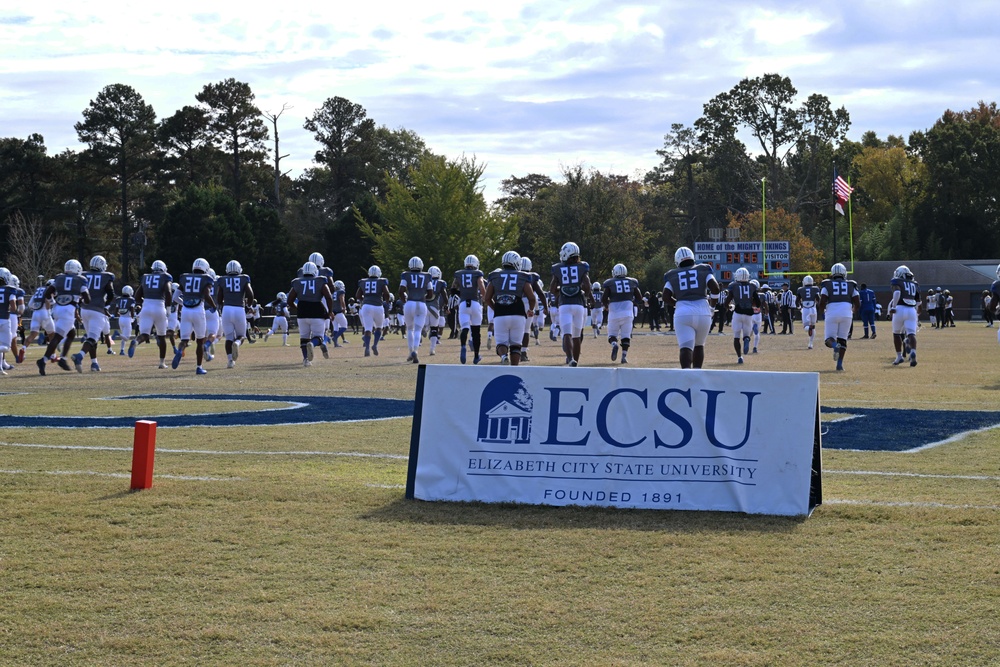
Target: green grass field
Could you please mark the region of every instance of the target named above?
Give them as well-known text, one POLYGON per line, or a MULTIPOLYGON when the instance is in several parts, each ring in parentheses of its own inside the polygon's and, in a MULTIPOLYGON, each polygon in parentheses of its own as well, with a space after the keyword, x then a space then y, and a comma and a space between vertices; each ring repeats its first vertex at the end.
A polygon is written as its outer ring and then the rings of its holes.
MULTIPOLYGON (((160 428, 153 489, 129 493, 132 429, 0 428, 0 665, 1000 665, 1000 430, 986 430, 916 454, 824 450, 824 503, 807 520, 720 513, 423 503, 403 498, 411 419, 232 428, 160 428)), ((350 345, 304 369, 296 347, 283 348, 276 339, 244 347, 236 369, 226 370, 222 356, 207 365, 209 376, 195 377, 190 354, 177 371, 157 370, 152 346, 143 346, 134 359, 100 355, 103 373, 36 372, 37 346, 24 364, 0 379, 4 415, 137 415, 254 410, 252 402, 160 401, 142 396, 193 393, 413 397, 416 366, 404 363, 406 342, 396 335, 380 345, 380 357, 362 358, 359 336, 350 345), (112 396, 136 396, 135 402, 93 400, 112 396)), ((805 350, 805 335, 767 336, 742 370, 819 371, 823 405, 997 411, 1000 407, 996 330, 965 322, 954 329, 920 331, 918 367, 894 366, 888 323, 880 323, 877 340, 852 340, 843 373, 836 373, 827 348, 805 350)), ((676 342, 672 336, 636 335, 630 361, 633 366, 677 368, 676 342)), ((707 368, 737 369, 728 333, 709 339, 707 368)), ((611 366, 608 344, 587 335, 582 365, 611 366)), ((547 338, 531 349, 532 365, 559 365, 563 354, 547 338)), ((458 363, 456 341, 445 341, 434 358, 422 353, 424 363, 458 363)), ((870 439, 906 424, 875 424, 870 439)))

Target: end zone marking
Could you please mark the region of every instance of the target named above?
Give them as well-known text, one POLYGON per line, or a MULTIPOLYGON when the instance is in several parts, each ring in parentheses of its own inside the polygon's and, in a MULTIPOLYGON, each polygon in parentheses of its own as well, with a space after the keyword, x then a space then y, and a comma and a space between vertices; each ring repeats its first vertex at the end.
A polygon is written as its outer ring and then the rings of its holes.
POLYGON ((851 419, 840 418, 822 423, 826 430, 822 434, 823 449, 835 449, 848 451, 892 451, 902 453, 916 453, 938 446, 955 442, 973 434, 1000 428, 1000 412, 982 411, 918 410, 913 409, 822 406, 822 413, 845 413, 859 418, 851 419))
POLYGON ((153 395, 108 397, 104 400, 143 399, 146 411, 150 400, 175 401, 181 400, 208 401, 214 403, 237 402, 260 403, 262 408, 186 415, 168 414, 138 414, 126 417, 98 417, 67 415, 0 415, 0 428, 132 428, 137 419, 149 419, 157 422, 159 428, 303 425, 334 422, 338 423, 413 417, 413 400, 358 397, 207 394, 155 394, 153 395), (285 404, 276 408, 275 403, 285 404))

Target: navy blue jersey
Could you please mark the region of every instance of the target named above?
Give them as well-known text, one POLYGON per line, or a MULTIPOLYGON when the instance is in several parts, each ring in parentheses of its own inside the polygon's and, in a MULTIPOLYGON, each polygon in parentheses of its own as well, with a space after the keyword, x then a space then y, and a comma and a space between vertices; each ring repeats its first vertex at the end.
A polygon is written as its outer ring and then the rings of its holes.
POLYGON ((87 285, 87 281, 82 275, 60 274, 54 279, 55 301, 56 305, 73 305, 80 301, 83 293, 88 292, 87 285))
POLYGON ((358 285, 362 295, 362 305, 372 305, 383 306, 383 300, 384 292, 388 290, 388 280, 384 278, 368 278, 360 279, 358 285))
POLYGON ((401 275, 401 279, 400 286, 406 289, 407 300, 424 302, 428 299, 431 282, 432 280, 429 273, 421 271, 406 270, 401 275))
POLYGON ((218 278, 216 284, 216 302, 221 301, 223 306, 231 306, 244 307, 247 294, 247 290, 250 284, 250 277, 245 274, 238 274, 236 275, 228 274, 218 278))
POLYGON ((797 290, 797 294, 801 308, 805 309, 810 308, 814 308, 818 302, 819 298, 819 288, 814 285, 804 285, 797 290))
POLYGON ((119 315, 130 315, 133 311, 135 305, 135 301, 133 297, 128 297, 122 296, 117 299, 114 306, 115 313, 119 315))
MULTIPOLYGON (((909 279, 905 279, 893 278, 890 284, 894 292, 898 291, 900 295, 899 303, 908 306, 916 307, 920 303, 919 286, 915 280, 909 279)), ((862 295, 866 291, 871 290, 861 290, 862 295)))
POLYGON ((427 298, 427 304, 429 308, 439 311, 446 308, 448 300, 448 291, 447 284, 442 279, 432 279, 429 292, 427 298))
POLYGON ((744 282, 734 281, 729 285, 728 292, 728 297, 734 305, 734 312, 743 315, 754 315, 754 307, 759 307, 759 300, 757 287, 748 281, 744 282))
POLYGON ((589 263, 580 261, 573 263, 561 262, 552 265, 553 281, 558 292, 560 305, 586 305, 585 289, 590 289, 589 274, 589 263))
POLYGON ((115 277, 112 273, 91 270, 87 270, 82 275, 87 282, 87 287, 90 294, 90 303, 83 304, 80 309, 89 311, 104 312, 106 304, 113 302, 115 295, 113 282, 115 277))
POLYGON ((342 299, 345 295, 345 291, 343 290, 334 289, 332 292, 333 308, 333 313, 338 314, 343 312, 343 309, 341 305, 342 299))
POLYGON ((47 288, 47 285, 42 285, 35 290, 28 304, 31 310, 38 310, 44 307, 44 294, 47 288))
POLYGON ((462 269, 455 272, 454 277, 454 281, 455 285, 460 292, 459 297, 462 301, 472 301, 479 302, 481 298, 479 287, 479 281, 484 278, 483 272, 477 269, 462 269))
MULTIPOLYGON (((866 310, 874 310, 877 300, 874 291, 868 288, 860 289, 858 293, 859 295, 861 309, 866 310)), ((895 282, 896 278, 892 280, 895 282)))
POLYGON ((19 290, 9 285, 2 285, 0 288, 0 319, 8 319, 11 313, 16 313, 16 307, 12 304, 16 304, 19 290))
POLYGON ((621 277, 607 280, 602 284, 602 298, 607 297, 608 302, 634 301, 637 294, 639 294, 639 285, 636 279, 629 277, 621 277))
POLYGON ((208 274, 202 273, 185 273, 180 276, 179 283, 179 290, 181 293, 181 301, 183 306, 195 308, 203 305, 204 292, 207 288, 210 292, 214 284, 212 279, 208 274))
POLYGON ((853 302, 853 297, 859 292, 856 282, 852 280, 840 279, 835 279, 831 278, 823 281, 821 285, 821 293, 826 294, 828 303, 853 302))
POLYGON ((170 284, 172 281, 172 277, 169 273, 163 272, 154 272, 143 275, 140 285, 143 299, 158 300, 166 302, 170 294, 170 284))
POLYGON ((502 269, 490 273, 490 284, 493 288, 494 316, 526 315, 524 303, 524 287, 528 282, 528 276, 523 272, 512 269, 502 269))
POLYGON ((712 268, 706 264, 697 264, 690 266, 672 269, 664 275, 664 292, 669 292, 676 301, 694 301, 706 299, 707 295, 707 288, 710 283, 716 283, 712 268))

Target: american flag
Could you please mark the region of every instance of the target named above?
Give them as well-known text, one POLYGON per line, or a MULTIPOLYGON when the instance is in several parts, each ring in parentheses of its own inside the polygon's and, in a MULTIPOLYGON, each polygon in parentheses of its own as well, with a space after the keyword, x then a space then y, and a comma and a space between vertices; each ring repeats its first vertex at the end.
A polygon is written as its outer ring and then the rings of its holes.
POLYGON ((854 189, 840 176, 836 174, 832 185, 832 189, 835 199, 835 208, 841 215, 845 215, 844 206, 848 201, 854 189))

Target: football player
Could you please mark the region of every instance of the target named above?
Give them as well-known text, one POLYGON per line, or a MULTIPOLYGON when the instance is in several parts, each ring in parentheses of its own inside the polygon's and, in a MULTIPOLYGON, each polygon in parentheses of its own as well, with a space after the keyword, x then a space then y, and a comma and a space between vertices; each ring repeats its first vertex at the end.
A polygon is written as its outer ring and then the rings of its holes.
POLYGON ((267 307, 271 308, 274 315, 271 328, 263 334, 265 343, 270 336, 282 331, 283 341, 282 346, 287 346, 288 332, 288 318, 290 314, 287 301, 287 294, 284 292, 278 292, 274 301, 270 302, 267 307))
POLYGON ((448 312, 448 305, 449 297, 447 284, 442 279, 442 273, 439 267, 431 266, 428 270, 431 280, 430 295, 427 302, 429 329, 429 354, 433 357, 436 353, 436 347, 439 343, 441 335, 446 325, 448 312))
POLYGON ((753 320, 754 308, 760 308, 759 294, 756 287, 751 283, 749 270, 741 266, 734 274, 735 280, 728 286, 728 292, 724 305, 727 310, 732 303, 733 309, 732 326, 733 342, 738 364, 744 364, 744 355, 749 353, 754 324, 753 320))
POLYGON ((469 337, 471 332, 473 355, 473 364, 480 363, 481 326, 483 318, 482 302, 486 292, 483 272, 479 269, 480 263, 477 256, 469 254, 464 261, 464 268, 455 272, 452 287, 458 290, 459 294, 458 318, 460 330, 460 362, 465 365, 467 358, 467 346, 469 337))
POLYGON ((687 247, 679 247, 674 256, 676 268, 669 271, 664 275, 664 298, 674 299, 675 305, 674 325, 679 347, 679 361, 682 369, 702 369, 704 361, 704 346, 711 325, 713 310, 710 300, 715 300, 720 291, 720 287, 710 266, 706 264, 697 264, 692 250, 687 247))
MULTIPOLYGON (((9 350, 17 363, 22 363, 25 355, 24 344, 18 349, 17 336, 21 316, 24 312, 25 305, 24 301, 25 291, 20 288, 19 278, 6 269, 2 269, 6 273, 8 286, 14 291, 8 303, 9 316, 8 318, 10 331, 9 350)), ((0 370, 12 370, 12 365, 7 362, 0 353, 0 370)))
POLYGON ((752 279, 750 282, 758 292, 758 297, 760 306, 754 306, 754 313, 752 319, 753 342, 752 349, 752 354, 757 354, 763 325, 764 295, 764 287, 767 285, 762 286, 757 279, 752 279))
POLYGON ((527 317, 532 316, 536 303, 535 294, 528 275, 521 270, 521 257, 514 251, 507 251, 503 256, 500 270, 491 273, 486 289, 485 301, 494 311, 494 329, 496 337, 496 352, 500 358, 500 364, 516 366, 520 364, 522 344, 527 317), (525 310, 525 298, 528 304, 525 310))
POLYGON ((854 315, 860 308, 859 290, 855 281, 847 279, 847 268, 841 263, 836 263, 831 268, 830 277, 822 282, 820 289, 819 313, 825 313, 824 328, 825 345, 833 350, 833 356, 836 363, 836 370, 843 371, 843 359, 846 353, 848 338, 854 315))
POLYGON ((433 297, 430 274, 423 271, 424 264, 420 257, 411 257, 408 263, 408 270, 402 272, 398 293, 398 297, 403 303, 403 316, 409 354, 406 361, 418 364, 418 349, 427 315, 426 301, 433 297))
POLYGON ((0 375, 7 376, 5 368, 7 364, 5 358, 7 352, 11 351, 11 344, 15 333, 11 329, 12 315, 16 317, 17 288, 9 284, 11 275, 8 269, 0 266, 0 375))
POLYGON ((82 373, 82 366, 84 355, 89 355, 91 360, 90 370, 97 373, 101 370, 96 358, 98 341, 102 340, 106 329, 111 331, 105 308, 116 300, 114 285, 115 276, 107 271, 107 262, 103 256, 95 255, 90 262, 90 268, 82 274, 88 285, 89 299, 79 309, 85 332, 85 337, 81 350, 71 357, 77 372, 82 373))
POLYGON ((563 334, 563 350, 566 355, 566 363, 572 367, 578 366, 582 345, 583 329, 587 308, 593 306, 588 263, 581 260, 579 246, 573 242, 565 242, 560 250, 560 261, 552 266, 552 277, 549 290, 556 294, 559 307, 560 327, 563 334))
POLYGON ((129 357, 133 357, 138 344, 148 343, 155 327, 157 344, 159 349, 159 369, 166 369, 166 346, 168 332, 171 336, 171 345, 173 346, 172 332, 169 327, 168 308, 174 309, 172 302, 173 287, 172 276, 168 273, 166 264, 159 259, 152 263, 150 273, 144 274, 134 295, 139 310, 139 336, 130 343, 127 353, 129 357))
POLYGON ((54 303, 51 298, 45 298, 45 293, 48 286, 52 285, 55 281, 51 280, 41 283, 35 290, 28 304, 32 312, 29 335, 25 343, 24 347, 30 346, 38 336, 39 332, 44 332, 47 336, 53 334, 54 326, 51 310, 54 303))
POLYGON ((333 284, 332 296, 333 300, 332 340, 335 347, 342 347, 338 340, 342 341, 346 344, 345 334, 348 326, 346 314, 347 306, 345 301, 346 287, 344 283, 339 280, 335 280, 333 284))
POLYGON ((121 296, 114 302, 114 310, 118 318, 118 325, 120 336, 120 345, 119 356, 124 356, 126 353, 126 342, 128 342, 130 347, 133 340, 133 325, 135 313, 135 306, 134 291, 131 286, 127 285, 122 287, 121 296))
MULTIPOLYGON (((540 275, 532 271, 532 261, 527 257, 522 256, 520 269, 525 273, 536 297, 536 305, 533 316, 527 316, 526 326, 522 341, 521 362, 529 361, 527 349, 530 342, 529 336, 533 336, 537 346, 538 342, 539 327, 544 324, 546 298, 542 288, 540 275), (537 323, 540 315, 542 325, 537 323)), ((525 300, 525 311, 528 312, 528 304, 525 300)))
POLYGON ((333 301, 329 281, 319 273, 318 267, 312 262, 306 262, 302 268, 302 276, 293 280, 288 295, 289 300, 297 304, 297 319, 300 335, 300 350, 303 357, 303 366, 308 367, 312 365, 315 341, 319 341, 324 353, 324 357, 328 358, 328 352, 323 341, 324 333, 333 308, 333 301))
POLYGON ((227 356, 227 368, 233 368, 239 356, 240 347, 246 337, 247 325, 245 314, 246 305, 254 301, 254 295, 249 276, 243 273, 242 265, 236 260, 230 260, 226 266, 226 275, 216 280, 215 295, 216 302, 222 303, 221 324, 225 338, 225 348, 227 356))
POLYGON ((83 271, 81 263, 73 258, 65 263, 63 273, 56 276, 52 285, 46 288, 43 299, 54 298, 55 305, 53 307, 54 333, 50 336, 44 357, 36 361, 40 375, 45 375, 45 368, 48 361, 56 362, 64 371, 72 370, 64 356, 56 356, 56 349, 64 338, 68 347, 76 335, 76 311, 78 302, 87 303, 91 300, 87 287, 88 281, 81 275, 83 271))
POLYGON ((635 313, 642 302, 642 295, 636 278, 629 277, 627 267, 619 262, 612 269, 612 277, 603 284, 601 292, 603 311, 607 311, 608 341, 611 346, 611 360, 616 362, 621 348, 621 364, 627 364, 627 355, 629 351, 635 313))
POLYGON ((602 288, 601 283, 594 281, 591 286, 592 302, 594 306, 591 310, 591 322, 594 338, 600 337, 603 322, 604 313, 603 308, 598 308, 598 305, 603 303, 602 294, 602 288))
POLYGON ((816 324, 818 320, 816 307, 819 297, 819 290, 814 284, 814 279, 808 275, 803 278, 802 285, 796 292, 797 306, 800 310, 803 327, 807 332, 809 336, 809 341, 807 349, 813 349, 816 324))
POLYGON ((892 318, 894 344, 897 356, 892 365, 899 365, 904 362, 905 356, 909 357, 911 367, 917 365, 916 346, 916 337, 919 307, 921 303, 918 284, 914 279, 912 272, 904 265, 897 267, 890 283, 893 290, 893 295, 888 308, 888 312, 892 318))
POLYGON ((360 280, 355 298, 361 303, 360 314, 363 332, 363 340, 365 351, 364 356, 367 357, 371 354, 378 356, 378 344, 381 338, 386 319, 386 304, 392 302, 392 296, 388 288, 388 280, 382 277, 382 272, 379 266, 373 264, 368 271, 368 277, 360 280))
POLYGON ((180 321, 180 342, 173 358, 171 365, 174 370, 178 367, 193 334, 195 339, 196 365, 196 375, 204 375, 208 373, 203 367, 206 350, 205 344, 207 336, 206 315, 206 307, 218 308, 213 296, 214 284, 209 275, 210 264, 203 258, 197 258, 193 263, 191 272, 180 275, 179 287, 181 304, 180 321))

